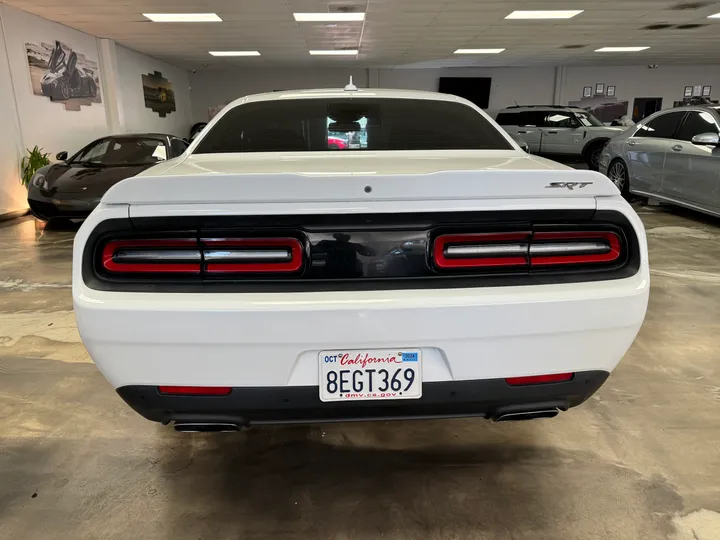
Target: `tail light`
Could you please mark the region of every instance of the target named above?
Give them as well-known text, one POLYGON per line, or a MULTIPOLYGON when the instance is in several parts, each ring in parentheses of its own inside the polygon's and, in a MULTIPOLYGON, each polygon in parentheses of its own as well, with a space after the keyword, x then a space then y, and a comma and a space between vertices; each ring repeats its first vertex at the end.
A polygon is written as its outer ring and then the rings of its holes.
POLYGON ((552 232, 527 232, 441 235, 436 238, 433 245, 433 260, 435 267, 441 270, 448 269, 484 269, 502 267, 530 268, 585 264, 603 264, 608 265, 618 263, 622 255, 622 240, 618 233, 611 231, 556 231, 552 232))
POLYGON ((111 240, 102 247, 100 261, 102 267, 108 274, 241 274, 269 273, 280 274, 297 272, 303 266, 303 246, 297 238, 279 238, 193 239, 153 239, 111 240))

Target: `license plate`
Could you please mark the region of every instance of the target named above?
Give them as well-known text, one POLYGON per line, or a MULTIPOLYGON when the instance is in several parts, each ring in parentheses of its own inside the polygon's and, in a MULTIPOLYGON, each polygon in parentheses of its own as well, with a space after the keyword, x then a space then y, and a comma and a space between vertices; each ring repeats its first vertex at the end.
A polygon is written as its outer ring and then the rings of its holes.
POLYGON ((385 350, 341 350, 323 351, 319 353, 319 391, 321 402, 345 401, 372 400, 416 399, 422 396, 422 355, 419 349, 387 349, 385 350))

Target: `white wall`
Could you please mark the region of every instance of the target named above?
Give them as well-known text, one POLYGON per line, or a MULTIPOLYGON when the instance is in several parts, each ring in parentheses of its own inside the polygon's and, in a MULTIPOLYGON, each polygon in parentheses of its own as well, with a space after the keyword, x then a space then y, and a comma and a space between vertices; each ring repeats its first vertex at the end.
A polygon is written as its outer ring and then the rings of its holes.
POLYGON ((616 96, 619 101, 629 101, 629 109, 632 109, 634 99, 638 97, 663 97, 662 108, 669 108, 673 106, 673 102, 682 100, 684 87, 698 85, 713 86, 712 99, 720 99, 720 66, 661 66, 657 69, 648 69, 646 65, 641 66, 583 67, 566 67, 566 77, 562 95, 562 103, 582 99, 583 86, 593 86, 597 83, 604 83, 605 85, 616 86, 616 96))
POLYGON ((358 69, 327 68, 329 69, 257 69, 253 70, 239 69, 232 71, 203 71, 190 75, 193 119, 197 122, 208 120, 208 108, 223 104, 246 95, 277 90, 320 88, 338 88, 347 85, 352 74, 354 83, 359 87, 368 87, 368 69, 358 69))
POLYGON ((192 121, 189 74, 184 70, 136 52, 117 44, 115 48, 118 73, 118 87, 122 113, 122 124, 125 132, 153 132, 173 134, 182 137, 188 137, 192 121), (142 82, 142 75, 155 72, 160 71, 163 77, 171 81, 174 92, 177 110, 162 118, 155 112, 145 107, 142 82))
POLYGON ((13 8, 4 4, 0 4, 0 13, 3 19, 7 57, 11 71, 17 109, 20 121, 24 148, 31 148, 36 144, 53 155, 62 150, 73 152, 93 140, 107 133, 105 103, 82 106, 80 111, 66 111, 63 103, 51 101, 46 97, 33 94, 25 46, 26 42, 39 43, 57 39, 66 43, 76 51, 84 54, 94 61, 99 61, 97 38, 13 8))
MULTIPOLYGON (((15 106, 9 66, 5 49, 4 34, 0 23, 0 215, 22 209, 27 208, 27 193, 24 187, 20 184, 19 163, 22 153, 22 141, 15 106)), ((3 16, 0 12, 0 22, 3 16)))

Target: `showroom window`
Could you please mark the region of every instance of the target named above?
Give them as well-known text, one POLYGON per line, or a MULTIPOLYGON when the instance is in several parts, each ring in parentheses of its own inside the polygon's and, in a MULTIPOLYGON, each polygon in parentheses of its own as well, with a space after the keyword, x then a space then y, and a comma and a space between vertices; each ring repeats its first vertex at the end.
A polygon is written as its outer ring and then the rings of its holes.
POLYGON ((507 140, 481 114, 464 104, 434 100, 341 98, 335 99, 305 99, 259 102, 237 106, 224 114, 199 143, 195 153, 279 152, 302 151, 422 150, 449 149, 512 149, 507 140))
POLYGON ((694 136, 707 133, 711 133, 720 134, 717 123, 712 115, 707 112, 689 112, 678 132, 677 138, 686 141, 690 141, 694 136))
POLYGON ((639 125, 639 128, 633 136, 634 137, 661 138, 672 138, 681 120, 686 113, 682 111, 663 114, 655 118, 646 124, 639 125))

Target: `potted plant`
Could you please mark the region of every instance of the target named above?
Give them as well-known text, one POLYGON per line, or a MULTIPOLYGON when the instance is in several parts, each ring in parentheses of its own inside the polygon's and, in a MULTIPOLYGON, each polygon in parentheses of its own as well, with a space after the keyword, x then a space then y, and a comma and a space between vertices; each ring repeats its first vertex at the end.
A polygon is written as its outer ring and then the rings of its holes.
POLYGON ((28 155, 22 158, 21 165, 21 183, 27 188, 36 172, 43 167, 50 164, 49 155, 48 153, 43 153, 41 149, 37 145, 31 150, 27 149, 28 155))

